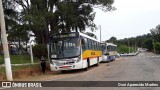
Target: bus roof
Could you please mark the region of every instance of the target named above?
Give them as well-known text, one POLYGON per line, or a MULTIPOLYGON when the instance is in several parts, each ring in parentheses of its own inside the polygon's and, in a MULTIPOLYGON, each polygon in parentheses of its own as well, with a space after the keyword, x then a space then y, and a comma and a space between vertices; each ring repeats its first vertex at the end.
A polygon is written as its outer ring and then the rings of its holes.
POLYGON ((87 35, 80 32, 79 31, 79 35, 90 39, 95 41, 99 42, 101 42, 96 39, 87 35))
POLYGON ((112 46, 116 46, 116 47, 118 46, 112 43, 107 43, 103 41, 100 43, 103 44, 104 46, 104 44, 108 46, 108 45, 112 46))
MULTIPOLYGON (((87 35, 80 32, 63 32, 66 33, 78 33, 79 35, 87 38, 95 41, 99 42, 101 42, 96 39, 92 37, 87 35)), ((51 36, 54 35, 61 34, 59 33, 54 33, 56 34, 51 34, 51 36)))
POLYGON ((116 46, 116 47, 118 46, 112 43, 107 43, 107 47, 108 45, 112 46, 116 46))

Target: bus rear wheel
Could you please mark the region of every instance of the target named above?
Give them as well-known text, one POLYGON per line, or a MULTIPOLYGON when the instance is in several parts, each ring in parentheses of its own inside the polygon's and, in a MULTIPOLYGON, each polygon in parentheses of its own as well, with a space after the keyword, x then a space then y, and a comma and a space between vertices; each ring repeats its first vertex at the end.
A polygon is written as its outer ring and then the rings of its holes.
POLYGON ((96 66, 99 66, 99 57, 97 57, 97 62, 96 66))
POLYGON ((87 71, 89 67, 89 59, 87 61, 87 65, 85 69, 84 67, 84 71, 87 71))
POLYGON ((115 61, 116 57, 117 56, 114 56, 113 61, 115 61))

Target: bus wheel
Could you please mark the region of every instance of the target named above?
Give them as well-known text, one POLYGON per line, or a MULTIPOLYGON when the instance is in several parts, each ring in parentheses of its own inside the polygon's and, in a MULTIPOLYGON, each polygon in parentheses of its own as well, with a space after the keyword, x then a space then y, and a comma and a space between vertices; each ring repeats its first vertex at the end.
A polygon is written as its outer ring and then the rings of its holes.
POLYGON ((115 61, 116 57, 117 56, 114 56, 113 61, 115 61))
POLYGON ((87 65, 85 69, 84 67, 84 71, 87 71, 89 67, 89 59, 87 59, 87 65))
POLYGON ((85 70, 83 71, 88 71, 88 67, 87 67, 83 69, 85 70))
POLYGON ((96 66, 99 66, 99 57, 97 57, 97 62, 96 66))

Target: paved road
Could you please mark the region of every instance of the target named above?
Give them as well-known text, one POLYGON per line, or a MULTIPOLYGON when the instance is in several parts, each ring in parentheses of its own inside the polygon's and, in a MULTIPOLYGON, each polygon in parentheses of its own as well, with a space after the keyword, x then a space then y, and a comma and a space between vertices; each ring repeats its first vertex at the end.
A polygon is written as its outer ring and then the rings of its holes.
MULTIPOLYGON (((160 81, 160 56, 152 53, 146 52, 142 52, 137 56, 129 57, 125 57, 124 60, 119 60, 109 63, 103 63, 98 67, 92 67, 87 71, 86 72, 80 71, 82 73, 79 73, 79 71, 73 72, 68 72, 70 73, 67 77, 67 74, 64 78, 64 76, 57 79, 53 78, 49 80, 52 81, 160 81), (70 74, 74 73, 73 74, 73 75, 70 74)), ((46 89, 51 90, 82 90, 82 89, 86 90, 90 89, 97 90, 119 90, 159 90, 160 88, 143 87, 137 88, 139 87, 130 87, 132 88, 126 87, 89 87, 91 88, 85 87, 61 87, 57 88, 53 87, 55 88, 23 88, 23 90, 28 90, 37 89, 42 90, 46 89)), ((12 90, 19 90, 16 88, 12 88, 12 90)))

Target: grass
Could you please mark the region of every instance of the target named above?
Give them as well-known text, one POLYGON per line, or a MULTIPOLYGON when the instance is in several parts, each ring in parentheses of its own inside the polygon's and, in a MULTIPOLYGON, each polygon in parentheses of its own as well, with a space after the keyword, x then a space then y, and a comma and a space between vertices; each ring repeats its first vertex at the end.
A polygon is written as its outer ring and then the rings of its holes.
MULTIPOLYGON (((26 55, 28 54, 24 55, 10 55, 11 60, 11 64, 20 64, 31 63, 30 55, 26 55)), ((27 68, 34 68, 39 67, 39 64, 35 64, 37 65, 32 65, 18 66, 12 66, 12 71, 15 71, 27 68)), ((4 56, 2 55, 0 55, 0 65, 3 64, 4 64, 4 56)), ((5 73, 5 67, 0 67, 0 73, 5 73)), ((34 63, 39 63, 39 59, 34 57, 33 60, 34 58, 34 63)))
MULTIPOLYGON (((20 66, 12 66, 12 71, 23 70, 21 69, 31 68, 35 68, 39 67, 39 63, 38 65, 32 65, 20 66)), ((1 67, 0 69, 0 73, 5 73, 5 67, 1 67)))
MULTIPOLYGON (((11 64, 18 64, 31 63, 31 60, 30 55, 26 54, 27 55, 10 55, 11 60, 11 64)), ((3 55, 0 55, 0 64, 4 64, 4 59, 3 61, 4 57, 3 55)), ((33 60, 34 58, 34 63, 40 62, 39 61, 39 59, 34 57, 33 60)))
POLYGON ((3 57, 4 56, 0 55, 0 64, 3 64, 4 62, 3 57))

